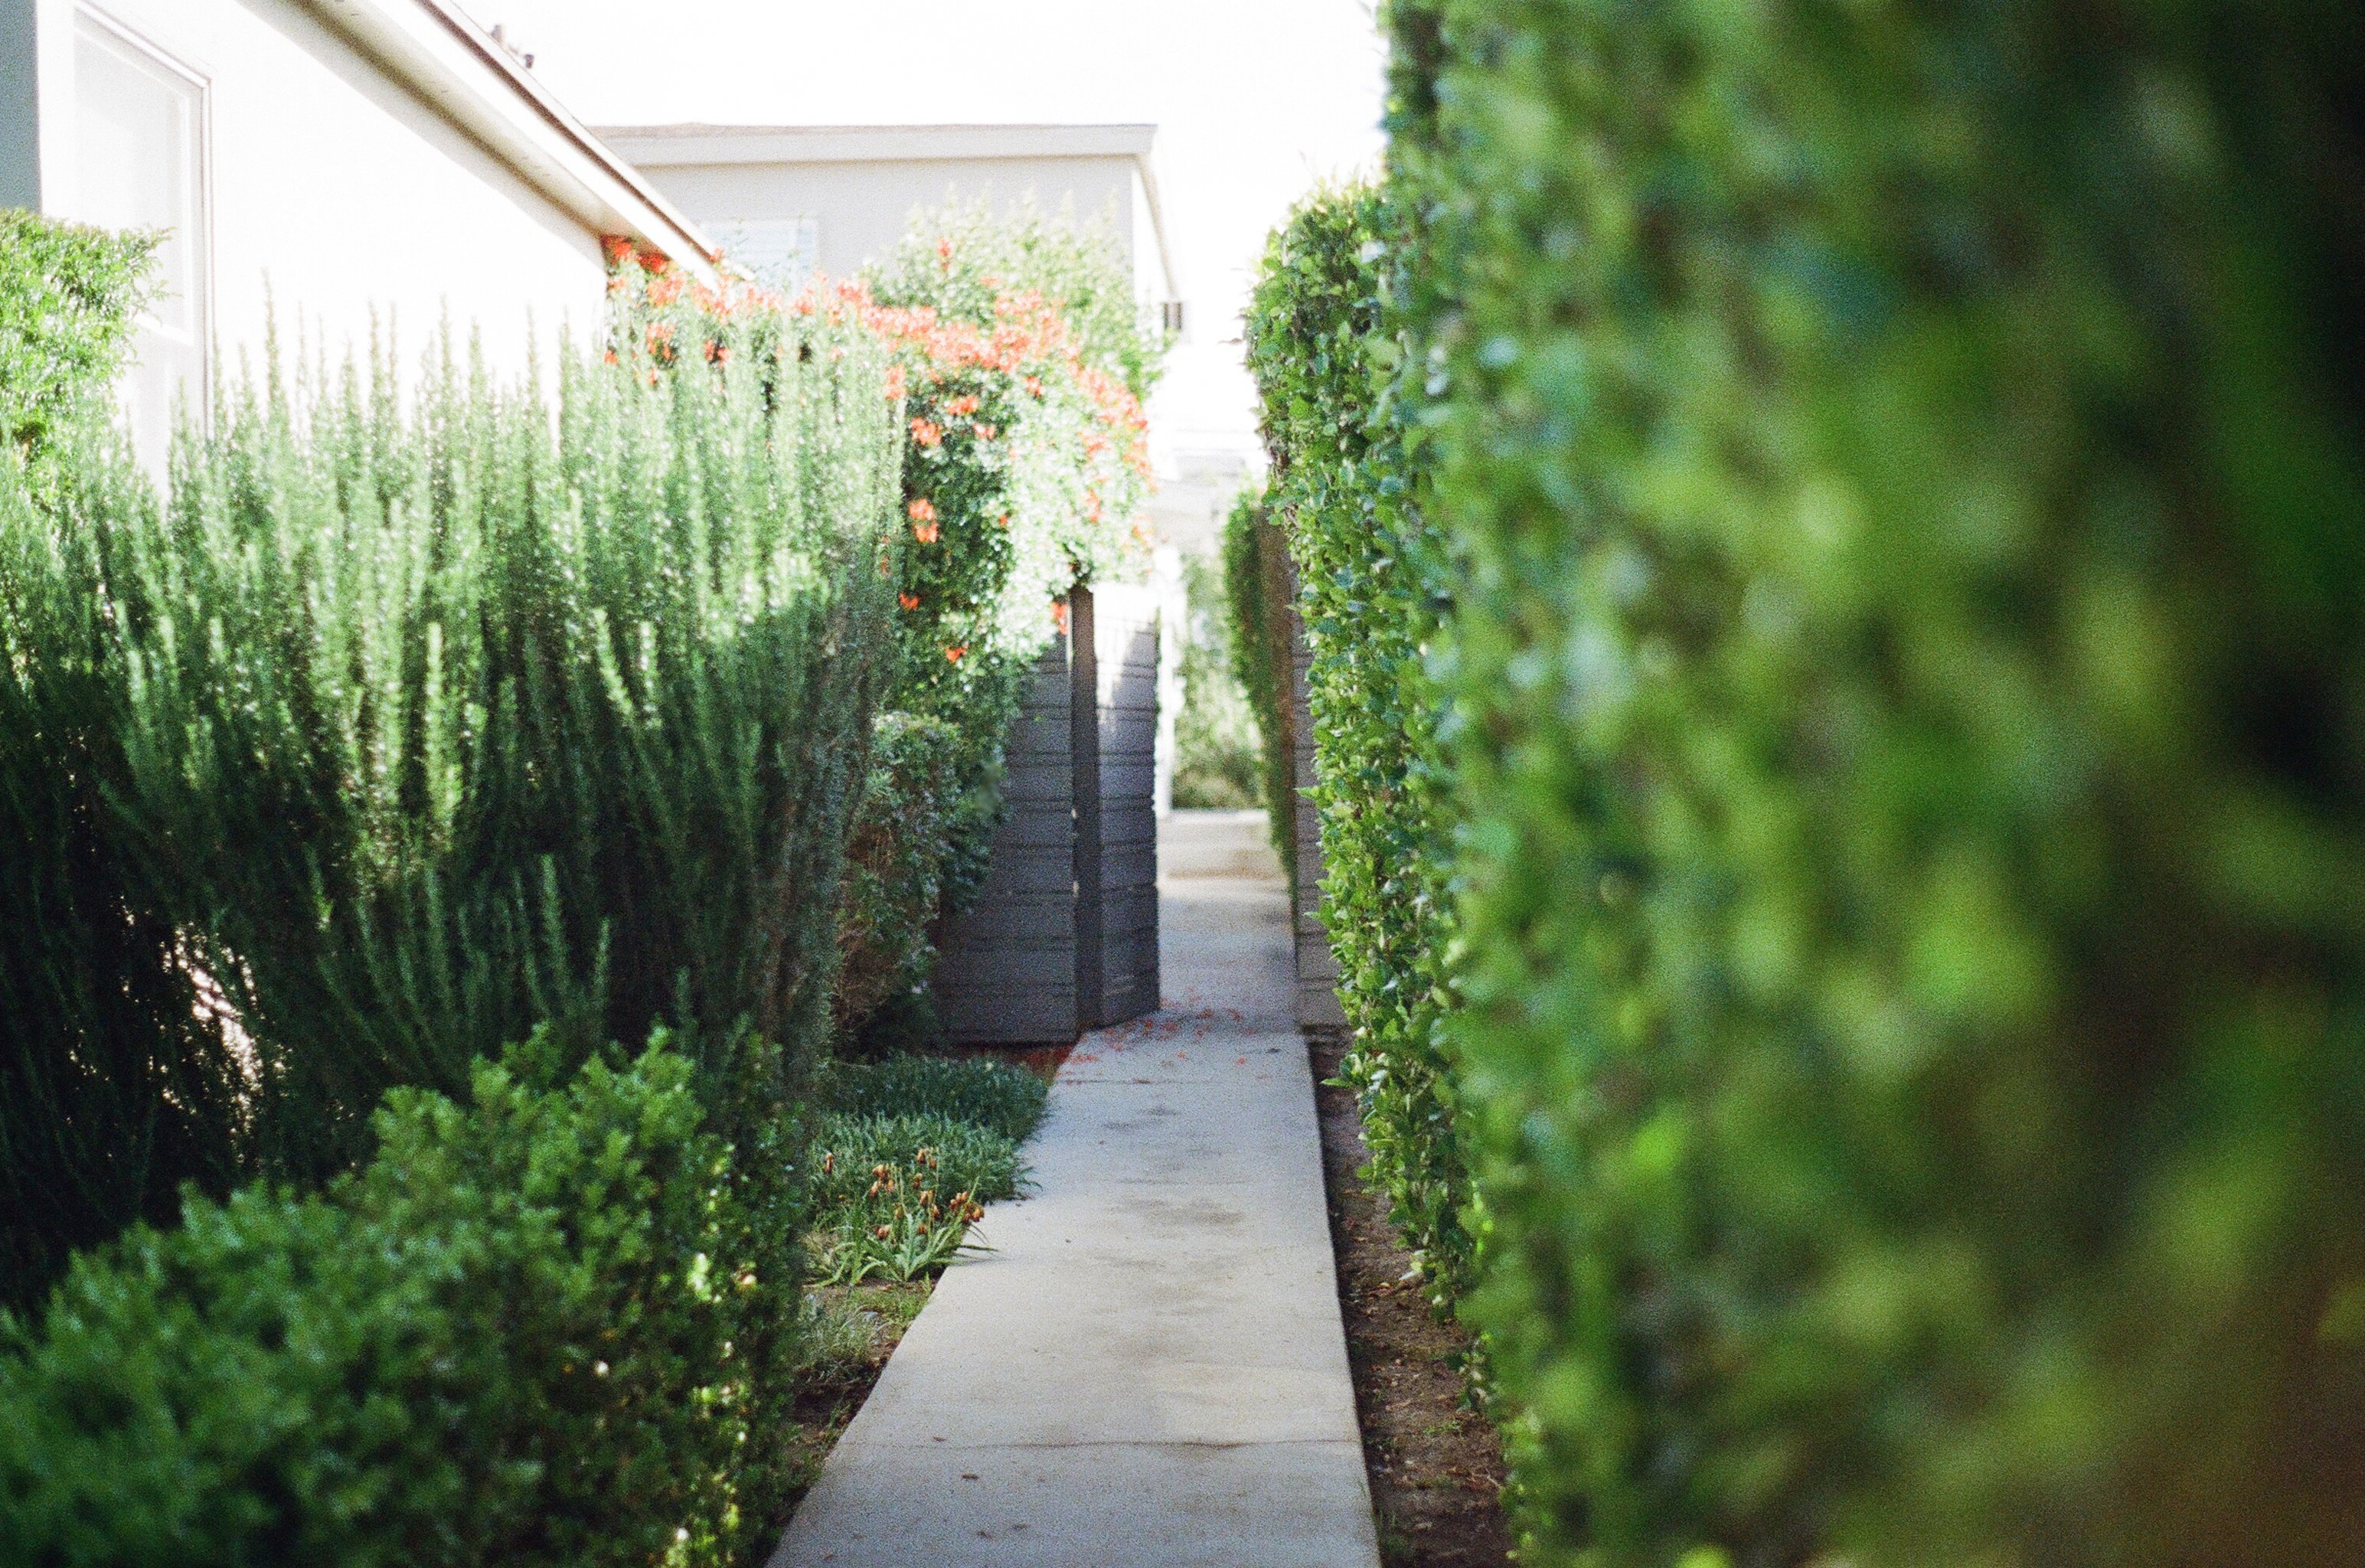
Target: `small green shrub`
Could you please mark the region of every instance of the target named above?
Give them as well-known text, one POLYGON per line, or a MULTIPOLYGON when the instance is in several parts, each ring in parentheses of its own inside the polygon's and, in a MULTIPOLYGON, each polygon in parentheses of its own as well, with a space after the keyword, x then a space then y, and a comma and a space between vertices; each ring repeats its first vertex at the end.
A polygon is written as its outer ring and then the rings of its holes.
POLYGON ((2365 1531, 2365 433, 2355 13, 2325 4, 1640 6, 1587 0, 1396 0, 1392 164, 1422 226, 1409 271, 1434 510, 1466 561, 1452 633, 1463 851, 1457 1070, 1484 1163, 1486 1324, 1538 1564, 2284 1565, 2347 1559, 2365 1531))
POLYGON ((1217 560, 1194 555, 1183 559, 1186 618, 1181 661, 1182 707, 1177 717, 1172 804, 1178 808, 1241 809, 1261 804, 1262 765, 1258 722, 1234 665, 1231 648, 1233 616, 1227 601, 1224 574, 1217 560))
POLYGON ((811 1245, 816 1275, 824 1284, 846 1285, 875 1279, 901 1282, 932 1276, 965 1250, 970 1226, 982 1215, 985 1202, 1017 1195, 1022 1174, 1016 1140, 972 1123, 931 1113, 890 1115, 835 1116, 825 1122, 812 1156, 818 1222, 811 1245))
POLYGON ((1020 1066, 981 1058, 905 1055, 869 1063, 840 1063, 832 1069, 825 1096, 829 1109, 845 1117, 869 1117, 933 1114, 970 1123, 1021 1145, 1033 1135, 1048 1106, 1048 1086, 1040 1076, 1020 1066))
POLYGON ((1321 918, 1339 966, 1339 994, 1352 1037, 1341 1070, 1359 1093, 1373 1181, 1442 1305, 1466 1280, 1472 1245, 1463 1216, 1473 1197, 1440 1030, 1450 995, 1446 959, 1455 935, 1447 899, 1449 834, 1438 733, 1440 699, 1425 662, 1447 599, 1444 554, 1420 507, 1394 385, 1405 349, 1386 309, 1384 257, 1397 220, 1376 189, 1321 190, 1303 202, 1270 243, 1248 319, 1249 363, 1259 386, 1272 476, 1263 505, 1286 539, 1299 582, 1297 605, 1310 657, 1306 678, 1323 866, 1321 918))
POLYGON ((29 461, 39 462, 57 428, 90 415, 124 363, 139 311, 152 286, 147 273, 158 237, 152 234, 118 233, 50 219, 21 208, 0 208, 0 441, 29 461))
POLYGON ((630 1563, 728 1561, 778 1524, 742 1484, 766 1433, 748 1430, 750 1361, 744 1306, 783 1291, 739 1249, 753 1229, 713 1181, 729 1151, 702 1126, 689 1061, 658 1044, 625 1068, 593 1059, 555 1089, 533 1086, 554 1047, 547 1039, 477 1073, 466 1107, 420 1091, 398 1091, 375 1120, 382 1146, 372 1161, 316 1197, 249 1187, 222 1205, 193 1197, 177 1229, 139 1228, 75 1265, 37 1321, 0 1324, 0 1531, 13 1561, 50 1563, 630 1563))
POLYGON ((958 767, 958 732, 941 720, 892 712, 880 714, 874 728, 871 764, 848 848, 846 875, 840 885, 837 926, 841 960, 834 1002, 842 1036, 852 1037, 855 1027, 873 1018, 889 1001, 924 989, 935 957, 929 931, 943 904, 945 846, 956 830, 951 821, 960 803, 958 767))

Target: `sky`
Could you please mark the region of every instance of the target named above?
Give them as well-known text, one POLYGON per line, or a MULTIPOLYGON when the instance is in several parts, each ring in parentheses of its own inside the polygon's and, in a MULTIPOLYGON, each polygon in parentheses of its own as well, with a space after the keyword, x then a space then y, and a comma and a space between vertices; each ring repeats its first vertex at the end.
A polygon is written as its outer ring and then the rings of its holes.
POLYGON ((1196 0, 1186 6, 1134 0, 996 0, 879 6, 768 0, 463 0, 471 16, 535 58, 534 74, 586 123, 937 124, 1149 122, 1160 127, 1154 156, 1166 227, 1193 330, 1173 355, 1150 411, 1171 445, 1247 449, 1253 443, 1253 392, 1240 360, 1238 317, 1266 235, 1297 196, 1317 182, 1377 166, 1384 56, 1369 6, 1361 0, 1196 0))

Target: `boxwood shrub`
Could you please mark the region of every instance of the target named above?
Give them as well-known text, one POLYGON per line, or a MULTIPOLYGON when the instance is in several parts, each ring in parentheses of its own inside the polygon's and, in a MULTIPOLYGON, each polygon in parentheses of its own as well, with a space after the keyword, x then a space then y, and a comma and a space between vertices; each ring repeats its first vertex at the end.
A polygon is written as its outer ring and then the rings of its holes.
POLYGON ((1454 625, 1463 894, 1456 1060, 1484 1165, 1488 1326, 1537 1562, 2084 1565, 2329 1562, 2365 1529, 2365 483, 2355 16, 2331 5, 1642 7, 1587 0, 1396 0, 1392 167, 1421 224, 1411 296, 1437 512, 1466 559, 1454 625))
POLYGON ((689 1058, 661 1036, 637 1061, 595 1059, 551 1082, 559 1047, 546 1035, 498 1065, 478 1064, 467 1103, 398 1089, 375 1118, 375 1158, 314 1197, 257 1184, 219 1204, 192 1196, 176 1228, 139 1226, 75 1263, 40 1314, 21 1322, 0 1315, 0 1534, 12 1562, 50 1564, 401 1564, 717 1562, 768 1548, 779 1523, 779 1486, 755 1383, 784 1373, 780 1338, 750 1319, 784 1296, 748 1244, 783 1217, 740 1211, 717 1178, 731 1152, 705 1126, 689 1058))
POLYGON ((1404 350, 1387 310, 1384 258, 1398 222, 1379 190, 1356 185, 1315 193, 1272 238, 1248 319, 1248 359, 1259 387, 1272 474, 1264 503, 1295 560, 1299 611, 1310 656, 1307 678, 1323 866, 1321 917, 1340 968, 1339 993, 1352 1036, 1342 1070, 1360 1097, 1373 1179, 1442 1299, 1463 1279, 1470 1248, 1463 1215, 1471 1197, 1439 1029, 1449 998, 1446 961, 1453 930, 1446 895, 1448 834, 1438 739, 1439 698, 1425 660, 1447 597, 1444 554, 1425 520, 1394 387, 1404 350))

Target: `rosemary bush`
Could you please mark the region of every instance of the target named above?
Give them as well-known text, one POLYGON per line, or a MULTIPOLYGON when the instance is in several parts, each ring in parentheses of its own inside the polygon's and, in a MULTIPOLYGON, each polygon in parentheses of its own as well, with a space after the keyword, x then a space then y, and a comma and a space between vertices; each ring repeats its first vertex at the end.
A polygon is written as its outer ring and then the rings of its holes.
POLYGON ((185 1180, 221 1192, 234 1176, 241 1078, 219 1032, 205 1022, 174 924, 154 901, 108 792, 121 778, 125 694, 110 653, 110 618, 84 563, 90 543, 61 513, 60 492, 77 487, 129 506, 142 481, 105 427, 106 398, 140 299, 150 241, 58 224, 18 210, 0 211, 0 1307, 29 1305, 59 1273, 71 1249, 106 1239, 133 1219, 169 1220, 185 1180))
POLYGON ((820 1030, 835 953, 827 910, 865 767, 890 591, 876 566, 897 459, 880 356, 854 333, 655 310, 606 361, 572 354, 560 368, 558 408, 459 369, 446 342, 406 415, 386 355, 331 384, 278 379, 230 399, 218 437, 178 451, 168 505, 126 491, 77 496, 71 522, 91 540, 98 588, 114 603, 126 708, 121 812, 197 964, 226 994, 253 1050, 252 1159, 263 1170, 317 1179, 350 1162, 369 1113, 392 1084, 463 1088, 470 1063, 546 1020, 577 1054, 668 1019, 714 1041, 745 1021, 787 1053, 751 1079, 704 1072, 701 1088, 734 1138, 756 1137, 788 1110, 798 1060, 820 1030), (673 363, 670 334, 708 333, 704 356, 673 363))

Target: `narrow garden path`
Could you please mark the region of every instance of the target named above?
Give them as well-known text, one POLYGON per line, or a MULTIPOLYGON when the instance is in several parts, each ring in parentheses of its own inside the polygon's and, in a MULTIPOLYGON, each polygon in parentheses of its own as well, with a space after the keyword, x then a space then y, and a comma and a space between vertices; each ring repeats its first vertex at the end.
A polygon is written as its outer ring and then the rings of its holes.
POLYGON ((1253 814, 1177 813, 1160 842, 1163 1011, 1148 1020, 1087 1036, 1059 1072, 1044 1128, 1029 1149, 1033 1195, 991 1208, 980 1236, 993 1249, 950 1268, 835 1450, 774 1558, 775 1568, 1373 1568, 1378 1556, 1333 1274, 1312 1079, 1304 1042, 1291 1021, 1292 975, 1286 897, 1253 814))

